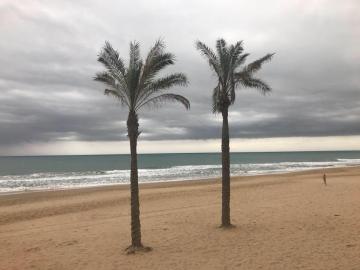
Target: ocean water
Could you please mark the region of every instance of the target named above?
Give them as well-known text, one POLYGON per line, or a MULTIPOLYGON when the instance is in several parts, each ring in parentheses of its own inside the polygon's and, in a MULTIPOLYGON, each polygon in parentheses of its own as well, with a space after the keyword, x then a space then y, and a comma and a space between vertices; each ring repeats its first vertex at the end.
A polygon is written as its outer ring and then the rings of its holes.
MULTIPOLYGON (((0 192, 16 192, 30 190, 57 189, 119 184, 129 184, 130 155, 87 155, 85 156, 44 156, 10 157, 0 157, 0 192)), ((246 153, 231 153, 231 175, 250 175, 288 172, 319 168, 360 165, 360 151, 333 151, 329 152, 292 152, 246 153)), ((202 179, 221 176, 221 153, 178 153, 176 154, 138 154, 139 176, 139 183, 151 182, 202 179)))

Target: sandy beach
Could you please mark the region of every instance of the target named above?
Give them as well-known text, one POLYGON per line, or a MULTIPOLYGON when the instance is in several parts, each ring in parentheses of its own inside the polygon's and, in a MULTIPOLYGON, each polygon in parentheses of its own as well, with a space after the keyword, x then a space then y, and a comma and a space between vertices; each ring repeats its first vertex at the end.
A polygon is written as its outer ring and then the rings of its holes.
POLYGON ((232 178, 232 199, 231 203, 232 221, 237 227, 229 230, 218 229, 220 218, 220 180, 194 181, 142 185, 140 191, 143 244, 153 247, 153 252, 126 256, 124 250, 130 242, 129 209, 129 192, 127 186, 106 187, 59 191, 33 192, 0 196, 0 270, 18 269, 174 269, 287 269, 349 269, 360 270, 360 167, 351 167, 262 176, 232 178), (322 174, 326 170, 328 186, 322 184, 322 174))

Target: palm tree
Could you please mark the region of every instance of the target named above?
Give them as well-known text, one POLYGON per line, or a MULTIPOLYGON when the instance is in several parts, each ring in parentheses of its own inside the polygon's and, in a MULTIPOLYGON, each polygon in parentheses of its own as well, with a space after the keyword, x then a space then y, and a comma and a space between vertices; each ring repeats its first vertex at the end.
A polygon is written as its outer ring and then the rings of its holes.
POLYGON ((263 63, 271 60, 273 54, 268 54, 261 58, 249 64, 245 65, 244 64, 249 54, 243 52, 242 41, 237 42, 233 45, 227 45, 224 39, 218 39, 216 42, 216 53, 206 45, 198 40, 196 43, 196 47, 206 59, 211 69, 216 75, 218 80, 212 96, 213 104, 213 113, 221 113, 223 118, 222 131, 222 212, 221 227, 231 227, 230 212, 230 158, 229 137, 228 114, 229 106, 235 103, 235 90, 241 87, 249 87, 259 89, 263 94, 272 90, 265 82, 258 78, 254 77, 254 74, 261 69, 263 63))
POLYGON ((141 235, 138 178, 137 155, 137 142, 139 134, 139 121, 138 114, 139 110, 146 106, 158 105, 166 101, 179 102, 184 105, 186 109, 190 109, 190 103, 185 97, 176 94, 164 92, 174 86, 186 86, 188 83, 187 77, 182 73, 175 73, 159 78, 158 74, 166 67, 175 63, 175 57, 172 53, 165 52, 165 44, 159 39, 150 50, 144 62, 140 56, 139 42, 134 42, 130 43, 130 52, 129 65, 125 67, 124 62, 117 51, 107 41, 98 56, 98 61, 104 65, 105 71, 97 73, 94 80, 106 84, 105 94, 114 97, 120 101, 121 105, 126 106, 129 110, 127 122, 128 137, 130 142, 131 164, 130 186, 131 194, 131 245, 126 249, 130 253, 137 251, 146 251, 151 249, 142 246, 141 235))

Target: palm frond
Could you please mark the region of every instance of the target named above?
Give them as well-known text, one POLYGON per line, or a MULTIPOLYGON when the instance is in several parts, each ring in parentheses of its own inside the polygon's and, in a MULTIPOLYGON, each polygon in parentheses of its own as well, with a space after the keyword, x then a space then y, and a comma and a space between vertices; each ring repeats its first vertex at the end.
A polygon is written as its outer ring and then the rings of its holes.
POLYGON ((180 95, 171 93, 166 93, 168 94, 162 94, 158 96, 153 97, 147 100, 138 107, 138 109, 139 109, 144 106, 156 106, 161 105, 165 102, 178 102, 182 104, 186 109, 190 109, 190 104, 189 100, 184 97, 180 95))
POLYGON ((153 57, 153 61, 150 62, 148 67, 150 71, 149 74, 150 76, 147 77, 147 79, 151 79, 161 70, 170 65, 173 65, 175 62, 175 55, 171 53, 162 53, 158 54, 153 57))
POLYGON ((147 100, 150 96, 154 94, 170 88, 174 86, 186 86, 188 85, 188 81, 186 75, 182 73, 175 73, 165 77, 151 81, 151 83, 149 83, 147 87, 141 89, 137 98, 137 104, 141 104, 147 100))
POLYGON ((261 58, 247 65, 244 69, 244 71, 249 73, 252 74, 256 72, 261 69, 262 65, 267 62, 271 60, 274 54, 273 52, 272 54, 268 54, 261 58))
POLYGON ((210 48, 200 41, 197 41, 196 43, 196 47, 200 52, 208 61, 210 68, 215 71, 215 72, 219 77, 221 74, 221 69, 218 58, 217 57, 213 51, 210 48))
POLYGON ((216 43, 216 47, 218 56, 224 55, 224 52, 227 53, 226 50, 226 41, 223 39, 221 38, 217 40, 216 43))
POLYGON ((142 70, 141 79, 140 85, 144 85, 146 80, 149 80, 152 76, 153 78, 154 74, 152 70, 153 62, 154 58, 158 55, 162 53, 165 46, 162 41, 161 39, 160 39, 156 41, 154 45, 150 50, 147 56, 142 70))
POLYGON ((139 83, 141 76, 143 63, 140 57, 140 47, 138 42, 134 41, 130 43, 129 62, 129 66, 127 70, 126 78, 128 95, 129 96, 130 108, 134 109, 136 105, 136 98, 138 94, 139 84, 139 83))
POLYGON ((134 41, 130 43, 130 50, 129 67, 130 69, 133 68, 137 69, 135 68, 139 65, 140 57, 140 50, 139 43, 135 41, 134 41))
POLYGON ((162 41, 158 41, 150 51, 143 67, 141 76, 139 84, 140 88, 148 88, 148 85, 152 83, 153 80, 159 72, 167 66, 169 65, 173 65, 175 62, 175 57, 173 54, 169 53, 164 53, 163 51, 164 45, 160 42, 162 41))
POLYGON ((94 80, 102 82, 113 88, 119 89, 123 89, 126 91, 127 87, 126 72, 123 61, 120 57, 118 53, 111 45, 107 40, 104 46, 100 52, 98 56, 98 61, 104 65, 106 69, 107 74, 104 72, 96 74, 94 80))
POLYGON ((130 106, 126 96, 122 93, 118 91, 110 89, 105 89, 104 92, 105 95, 112 96, 119 100, 120 100, 121 104, 123 105, 127 105, 128 107, 130 106))
POLYGON ((123 61, 120 57, 118 52, 114 49, 108 41, 106 41, 104 46, 98 56, 97 60, 103 64, 107 69, 117 73, 120 72, 121 75, 124 76, 126 72, 123 61))
POLYGON ((100 72, 96 73, 95 77, 94 78, 95 81, 101 82, 111 87, 115 87, 116 84, 116 80, 111 75, 108 71, 103 71, 105 72, 100 72))
POLYGON ((135 98, 137 104, 141 104, 144 101, 155 92, 159 90, 169 88, 176 85, 186 85, 182 84, 184 77, 180 74, 174 74, 167 77, 168 78, 154 80, 158 72, 166 67, 166 66, 174 64, 175 60, 175 56, 173 54, 164 52, 165 45, 163 44, 162 40, 159 39, 151 49, 147 57, 141 73, 137 94, 135 98))
POLYGON ((241 53, 243 52, 242 41, 238 41, 235 45, 231 45, 229 54, 230 54, 231 65, 231 69, 235 69, 237 66, 238 60, 240 56, 241 58, 241 53))
POLYGON ((225 40, 221 38, 216 41, 216 47, 217 53, 221 68, 221 80, 224 85, 226 84, 229 78, 229 73, 231 66, 230 51, 229 53, 230 48, 227 47, 226 42, 225 40))
POLYGON ((235 67, 234 67, 235 69, 239 67, 243 64, 244 64, 247 58, 250 54, 249 53, 245 53, 238 57, 235 63, 235 67))
POLYGON ((271 87, 265 82, 260 79, 252 77, 243 77, 237 82, 240 84, 245 87, 254 88, 260 90, 261 93, 265 94, 271 91, 271 87))
POLYGON ((182 73, 174 73, 172 74, 167 76, 153 81, 148 87, 149 89, 158 90, 162 90, 170 88, 174 86, 187 86, 188 82, 186 75, 182 73))
POLYGON ((146 61, 147 62, 155 55, 157 55, 161 53, 162 53, 165 48, 165 45, 162 39, 158 39, 155 43, 153 47, 150 50, 147 56, 146 61))

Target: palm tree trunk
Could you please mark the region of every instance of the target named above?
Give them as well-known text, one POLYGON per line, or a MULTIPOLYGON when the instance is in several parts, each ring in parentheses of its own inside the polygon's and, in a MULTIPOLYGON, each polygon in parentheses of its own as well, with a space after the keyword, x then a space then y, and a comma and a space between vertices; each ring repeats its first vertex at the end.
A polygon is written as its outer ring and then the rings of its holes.
POLYGON ((132 247, 142 247, 141 238, 140 211, 139 200, 138 178, 137 155, 137 141, 139 133, 138 130, 139 123, 138 122, 138 118, 136 112, 130 111, 128 116, 127 125, 128 131, 128 135, 130 142, 131 164, 130 186, 131 196, 131 229, 132 247))
POLYGON ((222 227, 227 227, 231 226, 230 217, 230 156, 229 137, 228 114, 228 109, 229 108, 225 107, 222 112, 223 121, 222 130, 222 227))

